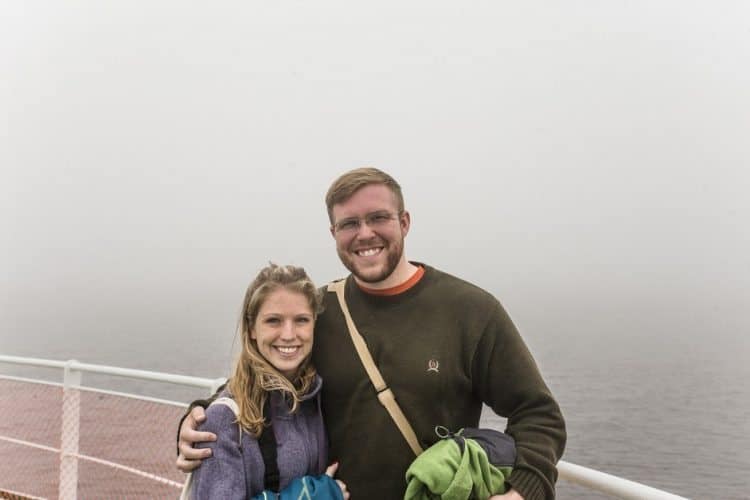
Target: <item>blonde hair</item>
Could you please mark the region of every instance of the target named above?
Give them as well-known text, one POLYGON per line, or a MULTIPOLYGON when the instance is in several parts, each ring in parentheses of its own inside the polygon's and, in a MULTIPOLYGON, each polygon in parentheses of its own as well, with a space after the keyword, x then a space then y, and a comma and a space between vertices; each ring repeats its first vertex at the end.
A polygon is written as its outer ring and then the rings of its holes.
POLYGON ((271 263, 267 267, 263 268, 247 289, 237 329, 241 342, 241 350, 234 366, 232 375, 226 386, 239 406, 238 424, 257 438, 263 431, 264 424, 263 409, 270 391, 282 391, 292 403, 292 412, 297 410, 301 396, 309 391, 316 377, 316 373, 309 356, 302 362, 292 380, 288 379, 260 354, 256 341, 250 337, 260 308, 270 294, 281 288, 304 295, 307 299, 315 319, 322 310, 322 299, 321 295, 302 267, 289 266, 281 266, 271 263))
POLYGON ((379 184, 387 186, 393 193, 396 197, 399 213, 404 212, 404 201, 402 192, 400 186, 396 180, 388 174, 378 169, 370 167, 365 167, 352 170, 343 174, 334 181, 327 192, 325 199, 330 222, 334 223, 332 210, 334 205, 348 200, 358 190, 368 185, 379 184))

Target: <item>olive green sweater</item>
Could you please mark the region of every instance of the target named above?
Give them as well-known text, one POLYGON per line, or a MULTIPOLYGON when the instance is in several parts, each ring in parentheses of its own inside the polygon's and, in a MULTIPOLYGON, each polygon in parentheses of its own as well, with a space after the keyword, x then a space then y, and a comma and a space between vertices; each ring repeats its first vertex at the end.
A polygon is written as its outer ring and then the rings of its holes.
MULTIPOLYGON (((442 425, 450 429, 478 426, 483 402, 508 420, 506 432, 517 441, 517 461, 507 482, 528 500, 553 499, 557 473, 555 465, 563 452, 566 436, 563 418, 533 359, 508 315, 496 299, 476 286, 422 264, 426 273, 415 286, 396 296, 375 296, 362 291, 351 278, 347 281, 346 299, 354 321, 367 344, 374 359, 425 449, 436 442, 435 425, 442 425)), ((389 415, 376 398, 374 389, 355 351, 334 293, 328 292, 325 299, 326 308, 316 322, 313 357, 316 368, 324 380, 322 401, 330 442, 330 458, 341 463, 337 477, 343 480, 356 500, 386 500, 402 498, 406 487, 405 472, 415 457, 389 415)))

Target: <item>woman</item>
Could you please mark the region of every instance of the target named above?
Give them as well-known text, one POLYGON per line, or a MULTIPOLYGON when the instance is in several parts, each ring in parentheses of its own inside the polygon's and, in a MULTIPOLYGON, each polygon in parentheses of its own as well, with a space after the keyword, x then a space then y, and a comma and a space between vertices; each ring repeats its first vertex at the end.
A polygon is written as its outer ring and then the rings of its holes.
POLYGON ((337 464, 327 468, 327 441, 320 408, 321 381, 310 361, 313 339, 314 322, 321 309, 321 296, 303 268, 271 264, 260 272, 247 290, 238 329, 243 347, 226 387, 206 412, 206 420, 200 429, 217 434, 217 442, 202 444, 212 449, 212 454, 192 475, 191 496, 196 499, 216 499, 276 498, 273 492, 292 493, 306 490, 312 498, 349 498, 344 482, 332 480, 337 464))

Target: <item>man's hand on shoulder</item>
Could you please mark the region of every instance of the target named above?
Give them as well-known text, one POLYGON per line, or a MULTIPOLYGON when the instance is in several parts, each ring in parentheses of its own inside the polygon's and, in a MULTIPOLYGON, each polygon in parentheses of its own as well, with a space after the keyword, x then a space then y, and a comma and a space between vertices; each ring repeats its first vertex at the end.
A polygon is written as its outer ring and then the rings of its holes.
POLYGON ((176 467, 182 472, 187 473, 200 466, 202 460, 211 456, 211 449, 207 448, 197 449, 193 447, 195 443, 211 441, 216 441, 216 435, 209 432, 201 432, 197 430, 199 424, 206 420, 205 410, 201 407, 196 405, 190 412, 184 420, 180 428, 179 434, 178 447, 179 453, 176 462, 176 467))
POLYGON ((515 490, 511 489, 504 494, 500 495, 496 495, 492 496, 489 500, 524 500, 524 497, 515 490))

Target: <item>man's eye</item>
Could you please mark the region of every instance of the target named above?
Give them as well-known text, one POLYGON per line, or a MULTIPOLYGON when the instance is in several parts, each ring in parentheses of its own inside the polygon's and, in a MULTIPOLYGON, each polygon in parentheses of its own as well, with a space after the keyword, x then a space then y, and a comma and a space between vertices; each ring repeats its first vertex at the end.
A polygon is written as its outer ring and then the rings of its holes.
POLYGON ((342 230, 350 230, 356 228, 358 225, 358 221, 354 220, 346 220, 339 223, 339 229, 342 230))
POLYGON ((375 223, 382 223, 386 222, 390 220, 390 216, 386 214, 376 214, 372 216, 371 215, 370 220, 375 223))

